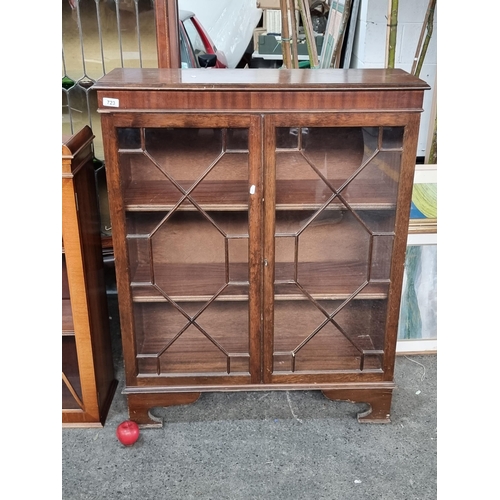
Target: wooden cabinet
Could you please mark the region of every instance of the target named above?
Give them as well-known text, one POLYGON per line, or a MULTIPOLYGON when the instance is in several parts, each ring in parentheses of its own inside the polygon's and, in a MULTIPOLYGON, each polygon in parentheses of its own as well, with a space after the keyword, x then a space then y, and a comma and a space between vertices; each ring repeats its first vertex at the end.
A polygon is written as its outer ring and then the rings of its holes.
POLYGON ((389 422, 392 395, 397 327, 412 185, 421 108, 426 83, 400 70, 156 70, 125 69, 112 71, 96 84, 102 123, 115 256, 128 400, 130 417, 145 426, 161 425, 149 409, 195 401, 204 391, 320 389, 330 399, 369 403, 370 409, 357 417, 363 422, 389 422))
POLYGON ((62 337, 62 427, 87 427, 103 425, 118 382, 114 377, 114 371, 102 255, 99 212, 91 146, 94 135, 87 125, 75 135, 63 138, 62 147, 62 337))

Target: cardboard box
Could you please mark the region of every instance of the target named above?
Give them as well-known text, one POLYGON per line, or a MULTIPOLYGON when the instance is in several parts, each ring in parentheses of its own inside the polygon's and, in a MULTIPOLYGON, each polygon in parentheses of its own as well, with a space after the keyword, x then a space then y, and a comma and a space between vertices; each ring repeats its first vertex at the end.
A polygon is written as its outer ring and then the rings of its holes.
POLYGON ((256 0, 257 8, 266 9, 280 9, 280 0, 256 0))
POLYGON ((259 49, 259 36, 266 34, 267 30, 264 28, 256 28, 254 29, 253 40, 253 45, 254 51, 258 51, 259 49))
POLYGON ((265 27, 267 32, 272 33, 281 33, 281 28, 282 22, 281 11, 277 10, 265 10, 263 18, 263 27, 265 27))

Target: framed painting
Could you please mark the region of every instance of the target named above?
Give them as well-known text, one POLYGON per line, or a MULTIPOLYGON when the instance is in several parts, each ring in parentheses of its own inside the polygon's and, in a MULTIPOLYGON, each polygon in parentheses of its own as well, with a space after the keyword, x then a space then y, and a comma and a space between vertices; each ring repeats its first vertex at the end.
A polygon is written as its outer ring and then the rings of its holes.
POLYGON ((400 313, 397 348, 397 354, 420 353, 437 353, 437 178, 436 165, 417 165, 415 175, 410 216, 410 221, 400 313))

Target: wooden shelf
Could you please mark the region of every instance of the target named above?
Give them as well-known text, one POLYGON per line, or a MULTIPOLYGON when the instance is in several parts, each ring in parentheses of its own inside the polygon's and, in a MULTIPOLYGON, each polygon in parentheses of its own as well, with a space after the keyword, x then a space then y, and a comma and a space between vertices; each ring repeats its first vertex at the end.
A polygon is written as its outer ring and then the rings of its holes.
MULTIPOLYGON (((276 182, 276 210, 317 210, 326 203, 333 193, 324 183, 310 180, 289 180, 276 182)), ((395 208, 394 197, 386 183, 374 181, 357 182, 353 183, 340 193, 351 208, 359 210, 387 210, 395 208)), ((338 196, 326 207, 330 210, 338 210, 346 208, 338 196)), ((342 180, 331 179, 332 185, 342 185, 342 180)))
MULTIPOLYGON (((205 211, 248 211, 249 191, 248 181, 203 181, 189 196, 205 211)), ((126 187, 124 197, 125 209, 129 211, 169 211, 173 209, 184 195, 169 181, 138 181, 126 187)), ((334 193, 322 182, 310 180, 288 180, 278 182, 276 189, 276 210, 317 210, 323 206, 334 193)), ((370 181, 362 182, 356 182, 340 193, 345 200, 354 210, 389 210, 395 208, 392 193, 386 183, 370 181)), ((340 210, 346 208, 337 196, 327 207, 328 210, 340 210)), ((176 210, 193 211, 199 209, 187 199, 176 210)), ((342 180, 332 180, 332 185, 340 185, 342 180)), ((186 181, 180 181, 187 185, 186 181)))
MULTIPOLYGON (((237 211, 248 210, 249 187, 248 182, 240 181, 203 181, 189 196, 205 210, 226 210, 237 211)), ((135 211, 171 211, 184 195, 169 181, 142 181, 126 187, 124 200, 126 210, 135 211)), ((187 200, 178 210, 191 211, 198 209, 187 200)), ((186 180, 181 182, 187 184, 186 180)))
POLYGON ((74 326, 73 317, 70 299, 62 299, 62 331, 63 335, 74 335, 74 326))
MULTIPOLYGON (((216 300, 222 301, 248 300, 248 282, 243 277, 248 274, 248 263, 232 264, 230 274, 235 278, 226 283, 226 267, 224 263, 216 264, 159 264, 154 271, 155 282, 173 301, 180 302, 203 300, 209 300, 229 283, 216 300)), ((319 299, 343 300, 347 298, 367 282, 366 267, 357 262, 342 266, 335 267, 330 263, 315 263, 301 262, 299 268, 299 282, 312 297, 319 299)), ((291 276, 287 279, 277 279, 275 289, 276 300, 305 300, 306 296, 293 283, 294 264, 290 263, 277 263, 276 275, 291 276)), ((131 282, 132 297, 135 302, 160 302, 168 300, 151 283, 149 273, 144 271, 135 274, 131 282)), ((358 299, 386 299, 389 280, 378 280, 372 282, 355 297, 358 299)))

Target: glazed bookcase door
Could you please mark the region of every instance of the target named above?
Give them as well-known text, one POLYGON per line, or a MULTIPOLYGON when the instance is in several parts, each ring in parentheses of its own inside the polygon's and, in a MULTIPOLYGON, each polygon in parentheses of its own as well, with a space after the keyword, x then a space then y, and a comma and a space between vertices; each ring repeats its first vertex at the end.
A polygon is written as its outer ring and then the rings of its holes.
POLYGON ((265 327, 264 370, 266 382, 289 382, 307 376, 308 381, 329 382, 344 380, 352 374, 353 380, 366 380, 383 376, 386 336, 386 324, 390 298, 391 264, 393 254, 398 194, 403 146, 404 126, 368 126, 357 126, 355 119, 340 126, 334 116, 324 115, 320 118, 286 119, 277 116, 269 118, 266 128, 266 228, 264 257, 267 263, 264 274, 265 298, 265 327))
POLYGON ((258 119, 247 116, 227 117, 153 114, 134 119, 131 127, 127 115, 116 116, 114 121, 116 146, 107 149, 117 152, 117 161, 107 162, 118 167, 109 172, 115 202, 114 213, 123 205, 122 216, 113 220, 113 232, 125 245, 117 249, 118 291, 122 296, 122 304, 129 304, 121 319, 123 341, 131 347, 124 350, 128 384, 134 385, 138 379, 160 385, 222 383, 255 383, 260 375, 260 320, 261 254, 260 248, 261 216, 261 134, 258 119))

